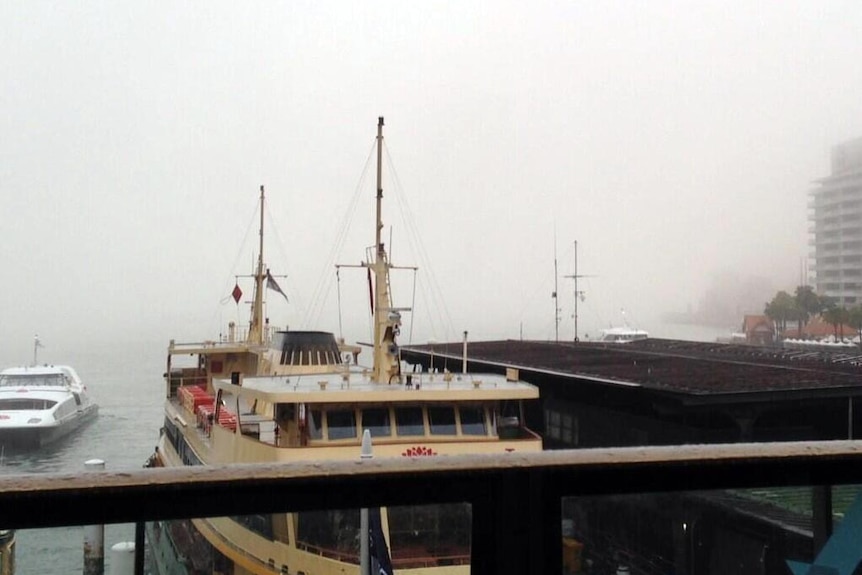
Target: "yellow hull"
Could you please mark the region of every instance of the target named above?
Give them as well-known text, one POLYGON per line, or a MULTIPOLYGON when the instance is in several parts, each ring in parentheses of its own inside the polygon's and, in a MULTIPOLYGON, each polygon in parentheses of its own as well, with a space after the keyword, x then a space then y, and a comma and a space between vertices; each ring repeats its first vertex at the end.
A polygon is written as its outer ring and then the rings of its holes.
MULTIPOLYGON (((357 550, 342 550, 298 544, 298 514, 270 516, 270 525, 278 526, 273 538, 265 537, 231 518, 192 519, 193 526, 207 541, 220 559, 221 571, 214 569, 214 573, 233 574, 256 574, 303 573, 307 575, 339 575, 359 570, 357 550)), ((178 402, 167 402, 166 413, 175 423, 179 436, 204 464, 218 464, 308 460, 357 459, 357 445, 298 448, 277 447, 217 425, 205 432, 190 423, 193 415, 178 402)), ((465 575, 469 573, 469 547, 456 554, 439 553, 425 557, 391 545, 387 510, 382 510, 383 533, 392 552, 392 562, 397 572, 413 575, 465 575)), ((441 442, 424 446, 426 456, 444 456, 448 454, 517 451, 541 451, 541 440, 531 435, 528 439, 441 442)), ((157 465, 170 467, 188 465, 165 433, 159 443, 157 465)), ((416 454, 411 444, 382 442, 375 445, 375 457, 395 457, 416 454)))

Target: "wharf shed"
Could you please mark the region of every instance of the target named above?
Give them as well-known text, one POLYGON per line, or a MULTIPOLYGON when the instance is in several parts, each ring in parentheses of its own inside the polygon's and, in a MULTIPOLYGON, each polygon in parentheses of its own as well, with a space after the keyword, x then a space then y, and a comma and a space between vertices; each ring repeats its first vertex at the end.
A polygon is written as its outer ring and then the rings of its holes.
MULTIPOLYGON (((589 342, 499 341, 468 343, 466 370, 499 371, 518 368, 520 378, 540 387, 541 405, 526 412, 527 425, 542 432, 545 448, 589 448, 714 443, 846 439, 862 436, 862 351, 787 350, 779 347, 648 339, 624 344, 589 342)), ((655 496, 627 495, 592 498, 568 498, 561 503, 573 535, 583 546, 583 559, 593 566, 588 572, 615 572, 621 563, 634 575, 731 572, 754 575, 789 573, 785 561, 791 559, 810 563, 833 531, 832 517, 839 518, 859 492, 859 487, 801 486, 797 489, 673 493, 655 496)), ((463 342, 409 347, 401 351, 404 359, 427 370, 461 372, 464 361, 463 342)))
MULTIPOLYGON (((519 369, 521 378, 539 387, 542 400, 541 413, 530 411, 528 424, 543 430, 547 447, 603 447, 706 443, 847 439, 862 435, 862 403, 855 398, 862 396, 862 350, 827 351, 787 350, 777 347, 649 339, 625 344, 507 340, 469 343, 467 347, 467 371, 519 369)), ((403 359, 428 369, 462 371, 463 343, 411 346, 402 350, 403 359)))

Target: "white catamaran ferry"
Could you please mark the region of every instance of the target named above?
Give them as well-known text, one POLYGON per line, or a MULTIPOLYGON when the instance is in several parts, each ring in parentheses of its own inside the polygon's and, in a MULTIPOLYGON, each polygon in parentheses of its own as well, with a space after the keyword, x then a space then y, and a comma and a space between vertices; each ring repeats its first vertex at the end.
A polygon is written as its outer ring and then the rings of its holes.
POLYGON ((35 449, 61 439, 91 420, 97 415, 98 407, 91 399, 86 387, 72 367, 64 365, 36 365, 36 354, 40 344, 37 337, 35 344, 34 365, 10 368, 0 371, 0 447, 35 449))
POLYGON ((616 343, 621 344, 648 339, 650 334, 647 331, 633 328, 626 326, 621 327, 614 327, 601 330, 599 341, 605 343, 616 343))
MULTIPOLYGON (((374 251, 362 265, 370 271, 374 317, 373 365, 364 369, 356 366, 360 348, 341 345, 331 333, 314 331, 285 331, 266 336, 262 300, 269 276, 263 261, 263 187, 261 191, 261 237, 249 331, 244 340, 170 345, 167 356, 165 422, 151 465, 168 466, 348 459, 359 459, 363 431, 369 431, 374 443, 374 457, 443 457, 454 454, 541 451, 541 438, 524 425, 522 402, 539 398, 537 387, 497 374, 403 372, 397 342, 403 309, 392 306, 389 277, 391 266, 381 238, 383 118, 379 118, 377 138, 377 231, 374 251), (197 358, 191 367, 176 367, 180 356, 197 358)), ((360 531, 360 509, 155 522, 147 530, 154 567, 161 573, 254 574, 298 573, 325 575, 358 571, 362 538, 371 536, 360 531)), ((382 571, 417 574, 469 573, 471 514, 467 503, 381 509, 375 525, 379 525, 389 551, 382 571)))

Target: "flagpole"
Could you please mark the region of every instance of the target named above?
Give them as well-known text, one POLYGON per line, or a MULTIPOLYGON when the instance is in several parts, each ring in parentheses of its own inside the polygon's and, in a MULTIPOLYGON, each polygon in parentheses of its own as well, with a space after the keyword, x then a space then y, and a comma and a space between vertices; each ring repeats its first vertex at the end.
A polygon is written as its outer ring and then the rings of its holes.
POLYGON ((42 346, 41 345, 38 334, 36 334, 34 340, 33 366, 36 366, 38 363, 37 356, 38 352, 38 348, 42 346))
MULTIPOLYGON (((370 575, 370 567, 369 544, 370 533, 369 524, 368 508, 363 507, 360 511, 360 575, 370 575)), ((373 458, 370 430, 366 429, 363 432, 360 459, 364 460, 373 458)))

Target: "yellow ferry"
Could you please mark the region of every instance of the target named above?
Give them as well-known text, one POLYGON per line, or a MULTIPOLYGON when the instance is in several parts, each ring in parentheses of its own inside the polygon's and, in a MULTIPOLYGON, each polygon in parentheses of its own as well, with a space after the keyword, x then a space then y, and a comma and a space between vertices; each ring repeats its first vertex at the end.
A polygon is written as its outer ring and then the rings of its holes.
POLYGON ((0 529, 0 575, 14 575, 15 571, 15 530, 0 529))
MULTIPOLYGON (((393 307, 390 291, 390 263, 381 237, 383 117, 379 119, 377 138, 377 233, 372 255, 362 265, 373 279, 374 333, 372 366, 364 369, 357 364, 360 348, 341 344, 331 333, 315 331, 269 331, 263 318, 264 292, 267 286, 280 291, 263 262, 263 190, 261 186, 261 236, 250 325, 243 339, 232 328, 225 341, 186 344, 170 343, 167 356, 165 422, 151 465, 168 466, 348 459, 359 459, 364 434, 371 436, 374 457, 442 457, 459 454, 540 451, 542 438, 525 427, 522 402, 539 398, 538 388, 517 379, 517 375, 409 372, 402 367, 397 340, 404 308, 393 307), (178 367, 179 358, 195 358, 191 367, 178 367)), ((147 530, 152 567, 162 574, 271 574, 330 575, 356 572, 376 560, 375 573, 435 574, 469 573, 471 516, 468 503, 373 509, 367 524, 359 509, 240 516, 152 523, 147 530), (362 554, 370 545, 372 557, 362 554)))

